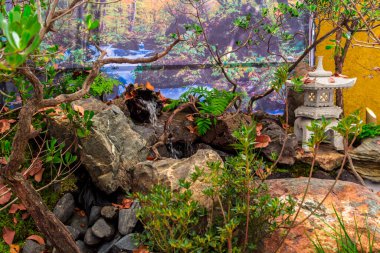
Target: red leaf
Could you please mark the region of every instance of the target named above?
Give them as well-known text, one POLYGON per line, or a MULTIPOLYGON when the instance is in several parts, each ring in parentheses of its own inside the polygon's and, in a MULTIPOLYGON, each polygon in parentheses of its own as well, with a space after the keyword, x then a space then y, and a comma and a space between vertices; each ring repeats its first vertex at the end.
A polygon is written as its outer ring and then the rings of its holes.
POLYGON ((15 217, 13 217, 13 220, 14 224, 17 224, 18 222, 17 218, 15 217))
POLYGON ((26 210, 26 207, 22 204, 12 204, 9 210, 9 214, 14 214, 19 210, 26 210))
POLYGON ((12 194, 10 190, 11 189, 2 184, 0 184, 0 205, 3 205, 7 203, 11 198, 12 194))
POLYGON ((264 148, 268 146, 270 141, 271 141, 270 137, 267 135, 259 135, 261 136, 256 136, 256 141, 255 139, 256 145, 255 143, 255 148, 264 148))
POLYGON ((40 236, 36 235, 32 235, 28 237, 25 239, 33 240, 40 244, 41 245, 45 245, 45 240, 40 236))
POLYGON ((2 234, 3 232, 3 240, 4 240, 6 244, 11 245, 13 241, 15 235, 15 231, 12 230, 6 227, 3 227, 2 234))

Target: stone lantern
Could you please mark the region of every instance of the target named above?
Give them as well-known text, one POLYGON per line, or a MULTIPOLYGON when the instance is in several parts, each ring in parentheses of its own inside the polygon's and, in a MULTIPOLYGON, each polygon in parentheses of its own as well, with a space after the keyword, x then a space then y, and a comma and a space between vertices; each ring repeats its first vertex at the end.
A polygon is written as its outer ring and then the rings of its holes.
MULTIPOLYGON (((334 93, 336 89, 353 87, 356 82, 356 78, 350 78, 338 77, 332 76, 332 71, 325 71, 323 68, 323 58, 321 55, 318 59, 317 69, 313 72, 309 72, 310 83, 304 84, 301 86, 304 91, 304 104, 296 109, 295 112, 296 119, 294 125, 294 132, 299 142, 302 141, 302 147, 305 151, 309 151, 309 147, 307 146, 307 142, 310 138, 312 134, 307 128, 313 120, 317 120, 323 117, 332 122, 328 125, 326 134, 328 135, 328 139, 337 150, 343 150, 343 137, 331 129, 338 124, 338 120, 342 112, 342 109, 334 104, 334 93)), ((292 81, 287 81, 287 86, 292 86, 292 81)))

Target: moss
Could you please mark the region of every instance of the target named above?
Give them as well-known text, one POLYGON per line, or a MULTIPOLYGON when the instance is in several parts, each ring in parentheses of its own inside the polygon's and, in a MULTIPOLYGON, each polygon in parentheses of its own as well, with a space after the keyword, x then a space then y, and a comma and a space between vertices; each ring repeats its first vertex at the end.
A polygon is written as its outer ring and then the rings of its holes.
MULTIPOLYGON (((40 235, 34 223, 34 221, 30 217, 24 220, 21 218, 22 214, 20 211, 13 215, 8 213, 9 211, 9 207, 1 212, 0 213, 0 228, 7 227, 15 231, 15 237, 13 241, 14 244, 22 245, 27 237, 34 234, 40 235), (16 225, 13 218, 17 219, 17 223, 16 225)), ((0 252, 9 252, 9 247, 5 243, 3 239, 1 237, 0 242, 0 252)))

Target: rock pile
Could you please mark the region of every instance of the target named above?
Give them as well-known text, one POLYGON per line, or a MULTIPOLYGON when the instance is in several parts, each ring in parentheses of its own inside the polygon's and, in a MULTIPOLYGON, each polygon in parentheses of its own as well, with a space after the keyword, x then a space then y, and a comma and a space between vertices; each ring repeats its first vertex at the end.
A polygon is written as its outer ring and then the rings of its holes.
MULTIPOLYGON (((138 202, 133 202, 129 209, 120 209, 114 206, 93 206, 89 214, 75 208, 74 196, 70 193, 66 193, 58 202, 55 207, 53 212, 65 225, 78 246, 83 253, 108 253, 131 252, 138 247, 136 237, 136 226, 138 222, 136 215, 136 210, 141 207, 138 202)), ((25 250, 22 252, 34 252, 25 250)))

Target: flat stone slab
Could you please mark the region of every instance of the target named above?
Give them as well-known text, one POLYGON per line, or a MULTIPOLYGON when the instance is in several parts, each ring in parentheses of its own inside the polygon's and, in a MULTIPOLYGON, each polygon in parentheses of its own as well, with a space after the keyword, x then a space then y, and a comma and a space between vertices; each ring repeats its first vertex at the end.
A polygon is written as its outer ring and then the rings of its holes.
MULTIPOLYGON (((332 171, 340 167, 343 161, 344 156, 345 155, 335 150, 332 146, 324 144, 322 145, 321 145, 316 158, 316 165, 327 171, 332 171)), ((304 152, 304 151, 300 149, 296 151, 296 159, 301 162, 311 165, 313 157, 313 153, 309 152, 304 152)))

